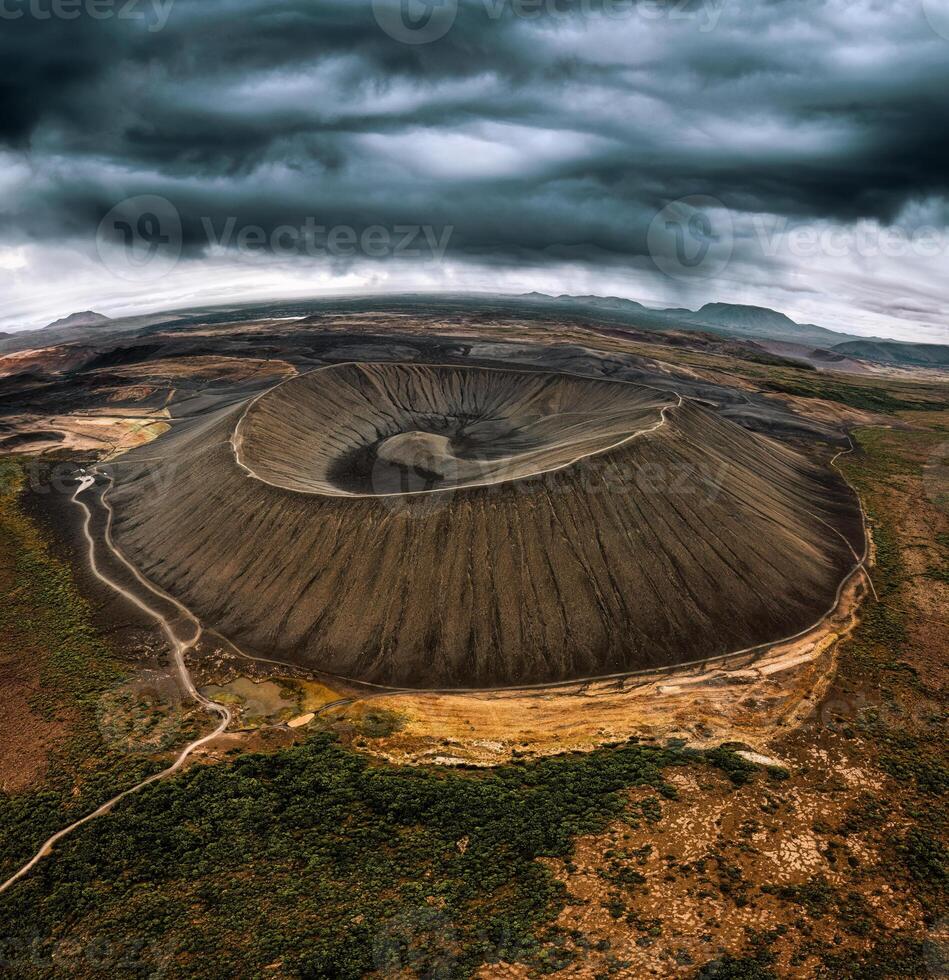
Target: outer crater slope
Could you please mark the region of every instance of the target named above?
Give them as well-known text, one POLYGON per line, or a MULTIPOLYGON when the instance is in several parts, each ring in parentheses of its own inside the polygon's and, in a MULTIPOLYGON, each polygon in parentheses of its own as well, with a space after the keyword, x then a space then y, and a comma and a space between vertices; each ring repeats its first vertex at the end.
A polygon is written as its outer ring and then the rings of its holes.
POLYGON ((859 507, 842 479, 781 443, 752 433, 674 395, 641 385, 531 372, 388 364, 331 366, 287 382, 201 426, 162 437, 162 461, 153 462, 155 446, 128 455, 113 492, 116 542, 143 571, 246 651, 377 684, 423 688, 517 686, 609 674, 705 659, 804 630, 826 612, 863 541, 859 507))

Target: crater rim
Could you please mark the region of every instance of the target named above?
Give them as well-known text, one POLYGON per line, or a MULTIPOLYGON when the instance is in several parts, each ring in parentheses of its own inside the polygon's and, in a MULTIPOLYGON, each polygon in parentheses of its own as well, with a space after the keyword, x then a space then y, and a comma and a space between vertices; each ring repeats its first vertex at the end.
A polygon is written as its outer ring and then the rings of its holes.
POLYGON ((367 361, 347 360, 319 366, 282 380, 254 396, 244 407, 231 433, 229 444, 237 465, 249 477, 274 488, 301 495, 343 500, 378 500, 462 491, 522 482, 571 468, 584 460, 611 452, 642 436, 657 430, 667 421, 665 412, 684 405, 685 398, 673 389, 622 379, 600 377, 566 371, 535 369, 528 367, 506 367, 490 365, 401 361, 367 361), (298 383, 317 374, 348 367, 387 367, 417 369, 441 369, 455 371, 481 371, 491 373, 558 378, 604 385, 622 386, 656 394, 655 421, 626 434, 608 445, 578 455, 558 465, 540 468, 534 471, 498 479, 479 480, 430 488, 391 492, 370 493, 312 488, 306 489, 269 479, 254 470, 244 448, 243 425, 257 405, 290 383, 298 383))

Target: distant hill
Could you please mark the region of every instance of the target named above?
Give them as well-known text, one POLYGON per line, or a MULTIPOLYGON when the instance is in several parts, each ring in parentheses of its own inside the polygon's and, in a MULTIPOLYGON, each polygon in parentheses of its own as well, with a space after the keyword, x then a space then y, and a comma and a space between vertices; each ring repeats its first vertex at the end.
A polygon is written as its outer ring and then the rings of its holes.
POLYGON ((53 322, 47 325, 46 329, 56 329, 76 327, 87 327, 103 325, 112 321, 110 317, 91 311, 84 311, 71 314, 71 315, 53 322))
POLYGON ((750 331, 758 329, 794 331, 799 325, 785 314, 763 307, 715 302, 705 304, 695 314, 695 318, 708 323, 715 323, 735 329, 741 329, 750 331))
POLYGON ((892 365, 936 367, 949 367, 949 346, 930 344, 907 343, 888 341, 875 341, 865 340, 841 343, 834 345, 833 350, 844 355, 892 365))
POLYGON ((848 356, 838 350, 782 341, 755 341, 745 340, 745 344, 759 343, 769 352, 797 363, 809 365, 814 368, 853 374, 868 374, 871 370, 869 362, 848 356))
POLYGON ((722 303, 709 303, 700 308, 693 316, 694 321, 707 325, 716 325, 724 328, 734 335, 745 335, 761 339, 790 341, 825 346, 831 346, 844 340, 857 338, 812 324, 799 324, 784 314, 768 308, 722 303))
POLYGON ((809 349, 811 353, 805 360, 833 365, 835 359, 856 359, 890 365, 949 367, 949 346, 908 343, 847 334, 816 325, 798 323, 783 313, 764 307, 716 302, 708 303, 696 311, 685 309, 650 309, 635 301, 616 297, 576 296, 561 295, 556 297, 534 292, 520 297, 528 303, 597 315, 613 321, 625 322, 638 329, 701 331, 739 339, 750 339, 809 349))
MULTIPOLYGON (((649 313, 654 312, 639 302, 619 297, 600 297, 593 295, 570 296, 565 293, 555 298, 559 301, 568 301, 572 300, 583 303, 588 303, 602 309, 611 309, 626 312, 640 311, 649 313)), ((534 297, 544 295, 533 293, 534 297)))
MULTIPOLYGON (((482 293, 403 294, 390 299, 392 304, 414 310, 509 310, 517 315, 543 319, 553 316, 589 318, 624 333, 661 331, 670 338, 701 334, 744 342, 757 342, 772 354, 826 369, 862 373, 871 362, 891 366, 949 368, 949 345, 908 343, 849 334, 808 323, 798 323, 783 313, 765 307, 711 301, 696 310, 681 308, 654 309, 632 299, 610 296, 529 293, 518 295, 482 293)), ((88 338, 87 330, 119 333, 140 331, 154 324, 200 322, 227 323, 271 316, 299 316, 302 323, 320 323, 327 311, 374 309, 380 300, 375 296, 327 300, 325 296, 301 301, 236 306, 206 307, 115 319, 90 311, 75 313, 39 330, 0 333, 0 353, 88 338)))

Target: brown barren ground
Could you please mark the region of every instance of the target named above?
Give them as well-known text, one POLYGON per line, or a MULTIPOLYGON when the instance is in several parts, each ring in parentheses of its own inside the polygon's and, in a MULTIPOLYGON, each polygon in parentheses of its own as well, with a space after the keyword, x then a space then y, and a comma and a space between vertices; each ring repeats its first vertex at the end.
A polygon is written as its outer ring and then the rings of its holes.
POLYGON ((657 739, 682 738, 697 748, 734 740, 766 753, 776 731, 787 730, 813 711, 826 691, 835 668, 837 644, 853 630, 861 600, 867 595, 866 581, 861 572, 846 586, 833 613, 803 638, 775 646, 761 656, 729 658, 721 662, 614 681, 586 683, 536 691, 516 691, 461 695, 433 694, 381 695, 333 710, 332 717, 358 716, 367 712, 391 712, 401 723, 396 733, 365 741, 364 748, 393 762, 498 765, 516 756, 527 757, 590 749, 606 743, 624 741, 632 736, 657 739))

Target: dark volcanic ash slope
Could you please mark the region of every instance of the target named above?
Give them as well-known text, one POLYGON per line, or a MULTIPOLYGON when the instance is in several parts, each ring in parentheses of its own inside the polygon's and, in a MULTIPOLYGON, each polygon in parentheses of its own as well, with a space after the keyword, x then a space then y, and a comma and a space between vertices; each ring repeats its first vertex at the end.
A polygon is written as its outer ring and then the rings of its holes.
POLYGON ((143 571, 247 651, 378 684, 425 688, 510 686, 608 674, 707 658, 796 633, 826 612, 855 557, 844 536, 862 548, 859 507, 841 478, 781 444, 747 431, 690 402, 648 387, 537 373, 381 364, 337 366, 294 379, 196 432, 173 434, 125 459, 113 492, 116 542, 143 571), (145 462, 161 446, 164 462, 145 462))

